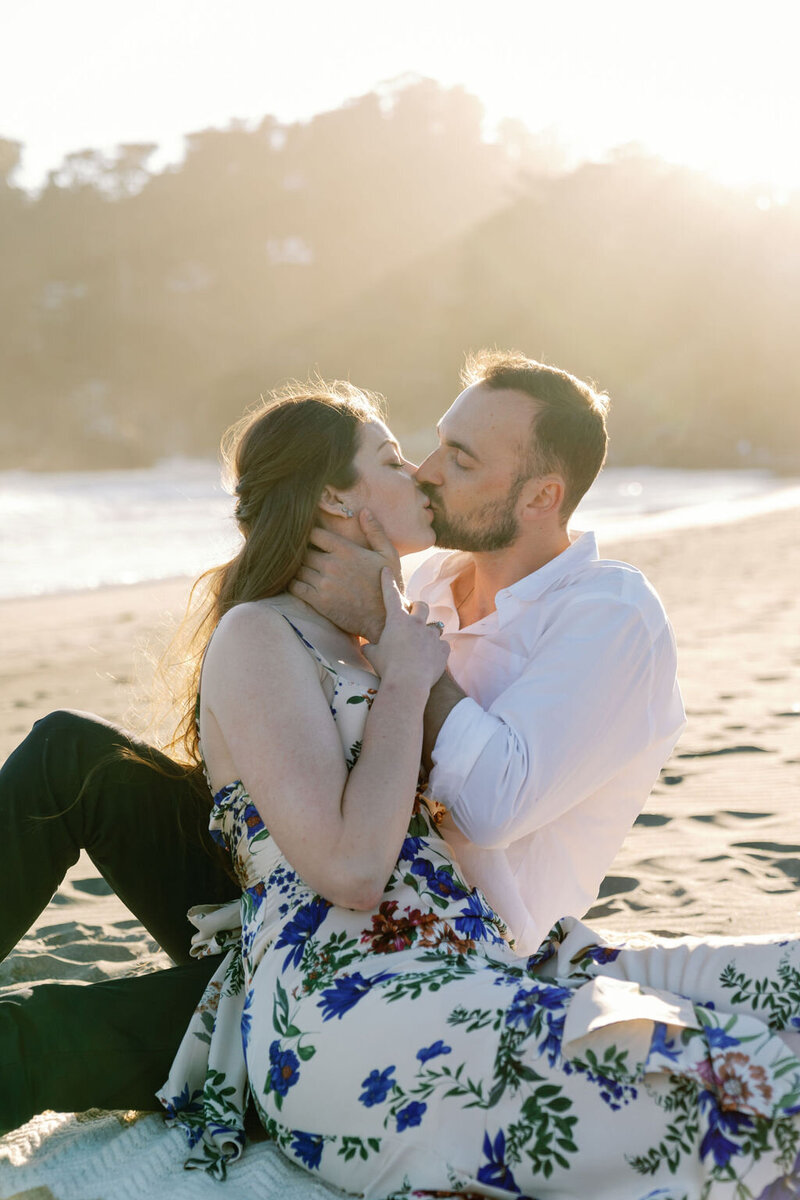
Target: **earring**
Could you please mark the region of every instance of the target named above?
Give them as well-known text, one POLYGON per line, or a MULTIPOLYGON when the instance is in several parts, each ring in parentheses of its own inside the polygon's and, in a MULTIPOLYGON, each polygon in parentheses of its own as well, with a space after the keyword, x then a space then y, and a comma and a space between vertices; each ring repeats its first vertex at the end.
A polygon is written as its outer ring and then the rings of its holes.
POLYGON ((340 507, 342 512, 345 517, 351 518, 355 516, 354 511, 344 504, 341 504, 340 507))

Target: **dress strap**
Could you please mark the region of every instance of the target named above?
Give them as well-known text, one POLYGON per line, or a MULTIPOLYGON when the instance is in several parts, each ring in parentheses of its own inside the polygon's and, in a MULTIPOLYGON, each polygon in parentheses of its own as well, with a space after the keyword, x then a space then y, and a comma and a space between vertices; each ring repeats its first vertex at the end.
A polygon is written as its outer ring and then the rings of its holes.
POLYGON ((333 677, 338 677, 339 673, 304 635, 285 613, 278 609, 281 615, 287 622, 302 643, 322 667, 324 667, 333 677))

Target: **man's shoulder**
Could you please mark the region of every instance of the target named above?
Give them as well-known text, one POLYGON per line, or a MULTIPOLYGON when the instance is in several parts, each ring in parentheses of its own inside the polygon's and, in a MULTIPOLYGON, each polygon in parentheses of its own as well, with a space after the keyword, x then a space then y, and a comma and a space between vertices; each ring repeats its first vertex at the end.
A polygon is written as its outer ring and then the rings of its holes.
POLYGON ((640 569, 628 562, 605 558, 597 558, 583 563, 580 569, 564 580, 564 599, 567 603, 602 602, 624 606, 637 611, 646 625, 655 633, 663 628, 667 619, 663 604, 656 590, 640 569))

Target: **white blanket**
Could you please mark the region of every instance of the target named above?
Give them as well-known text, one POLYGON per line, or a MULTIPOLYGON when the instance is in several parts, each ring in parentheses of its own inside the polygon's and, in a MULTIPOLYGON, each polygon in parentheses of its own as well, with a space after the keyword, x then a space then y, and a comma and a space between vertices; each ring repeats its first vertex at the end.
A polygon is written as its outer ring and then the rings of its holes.
POLYGON ((241 1159, 234 1166, 222 1185, 199 1171, 184 1171, 183 1164, 187 1149, 183 1133, 168 1129, 159 1113, 143 1115, 95 1112, 81 1116, 45 1113, 0 1140, 0 1199, 5 1200, 132 1200, 318 1200, 337 1200, 345 1195, 289 1162, 272 1142, 249 1143, 241 1159))

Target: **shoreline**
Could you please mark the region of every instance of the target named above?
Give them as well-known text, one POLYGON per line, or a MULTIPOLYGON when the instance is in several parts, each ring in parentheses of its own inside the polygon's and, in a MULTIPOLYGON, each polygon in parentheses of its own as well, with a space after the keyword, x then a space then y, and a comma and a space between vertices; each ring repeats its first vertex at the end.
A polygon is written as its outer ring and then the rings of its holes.
MULTIPOLYGON (((236 544, 230 513, 219 508, 220 494, 208 482, 209 495, 199 493, 190 477, 187 496, 176 490, 178 535, 167 554, 157 512, 144 498, 113 490, 102 514, 93 508, 92 490, 79 522, 74 510, 54 542, 52 522, 43 524, 34 504, 27 516, 33 522, 26 537, 15 513, 16 497, 7 511, 0 480, 0 521, 10 516, 18 528, 9 525, 10 537, 0 578, 0 601, 100 591, 110 587, 134 587, 196 577, 204 569, 230 556, 236 544), (131 524, 120 519, 131 503, 144 505, 143 514, 131 524), (97 571, 97 562, 103 562, 103 571, 97 571)), ((670 471, 668 481, 657 468, 631 468, 624 480, 609 467, 589 492, 572 520, 577 529, 593 528, 603 540, 639 541, 673 531, 742 521, 751 516, 800 506, 800 479, 788 477, 763 479, 763 472, 743 471, 744 483, 730 484, 731 471, 670 471)), ((68 489, 62 497, 55 490, 49 503, 71 505, 75 498, 68 489)))

